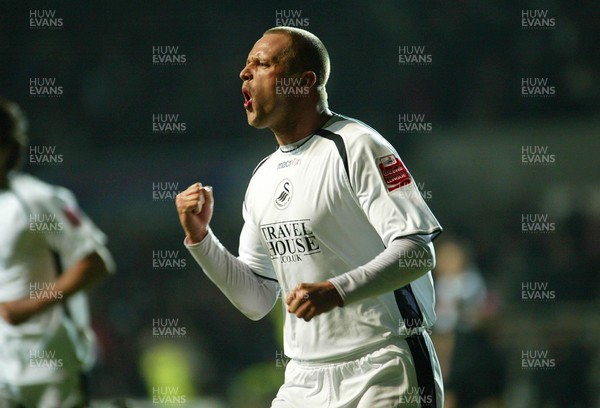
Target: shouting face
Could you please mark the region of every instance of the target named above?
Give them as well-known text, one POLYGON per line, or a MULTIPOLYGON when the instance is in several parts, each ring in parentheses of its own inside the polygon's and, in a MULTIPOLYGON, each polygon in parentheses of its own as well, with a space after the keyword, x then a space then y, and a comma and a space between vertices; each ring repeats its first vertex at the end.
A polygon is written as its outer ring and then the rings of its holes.
POLYGON ((292 42, 286 34, 272 33, 264 36, 256 42, 249 54, 244 68, 240 73, 240 77, 243 82, 242 91, 244 98, 244 106, 247 116, 248 124, 257 128, 274 128, 286 120, 286 99, 276 93, 276 80, 286 73, 286 51, 292 42))

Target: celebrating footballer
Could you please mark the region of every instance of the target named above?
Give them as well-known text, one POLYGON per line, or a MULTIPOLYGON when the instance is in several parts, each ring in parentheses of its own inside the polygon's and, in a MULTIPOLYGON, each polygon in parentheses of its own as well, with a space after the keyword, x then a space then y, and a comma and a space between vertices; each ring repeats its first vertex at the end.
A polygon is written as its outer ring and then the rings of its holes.
POLYGON ((436 262, 432 240, 443 230, 422 198, 413 179, 395 149, 376 131, 362 122, 333 112, 329 109, 326 88, 331 67, 328 52, 319 38, 305 30, 288 27, 275 27, 265 32, 252 48, 240 76, 248 124, 258 129, 269 128, 278 142, 277 150, 259 163, 251 176, 242 207, 244 221, 237 258, 222 246, 210 227, 214 204, 212 188, 197 182, 177 196, 176 203, 180 221, 185 233, 185 245, 209 278, 242 313, 256 321, 271 312, 281 292, 286 311, 284 326, 284 352, 291 359, 286 368, 285 381, 272 402, 271 408, 333 407, 338 408, 443 407, 443 388, 440 367, 427 329, 435 322, 432 270, 436 262), (281 92, 281 86, 302 85, 304 93, 281 92))

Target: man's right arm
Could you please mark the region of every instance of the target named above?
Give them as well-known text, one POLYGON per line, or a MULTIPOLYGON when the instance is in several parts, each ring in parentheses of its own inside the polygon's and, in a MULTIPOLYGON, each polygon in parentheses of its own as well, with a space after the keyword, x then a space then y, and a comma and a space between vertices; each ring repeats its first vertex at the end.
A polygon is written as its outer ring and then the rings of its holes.
POLYGON ((249 266, 231 254, 218 240, 210 230, 208 226, 212 217, 214 202, 212 191, 210 187, 196 183, 177 196, 176 203, 181 224, 186 234, 185 245, 209 278, 242 313, 252 320, 258 320, 265 316, 272 308, 276 302, 279 290, 277 282, 255 274, 249 266))

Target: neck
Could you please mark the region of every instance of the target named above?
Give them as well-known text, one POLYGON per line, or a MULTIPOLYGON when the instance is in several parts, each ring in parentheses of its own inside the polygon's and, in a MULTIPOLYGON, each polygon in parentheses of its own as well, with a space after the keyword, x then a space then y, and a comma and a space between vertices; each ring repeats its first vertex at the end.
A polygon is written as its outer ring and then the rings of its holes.
POLYGON ((286 122, 280 126, 271 128, 280 146, 288 145, 298 141, 310 135, 323 126, 333 115, 331 111, 327 108, 322 109, 317 109, 307 114, 306 111, 288 114, 286 122))

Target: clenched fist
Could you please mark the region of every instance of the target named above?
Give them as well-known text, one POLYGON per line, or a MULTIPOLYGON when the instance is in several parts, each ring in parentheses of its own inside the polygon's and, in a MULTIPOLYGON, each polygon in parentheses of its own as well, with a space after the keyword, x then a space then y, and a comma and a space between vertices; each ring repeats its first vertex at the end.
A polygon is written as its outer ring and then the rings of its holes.
POLYGON ((295 287, 289 294, 286 299, 286 303, 288 307, 288 312, 293 314, 299 318, 309 321, 314 317, 320 314, 325 313, 339 306, 343 306, 343 301, 339 293, 333 284, 328 281, 317 283, 302 283, 295 287))
POLYGON ((201 241, 208 233, 208 227, 213 214, 214 200, 211 186, 203 186, 202 183, 195 183, 176 196, 176 205, 180 221, 189 243, 196 243, 201 241))

